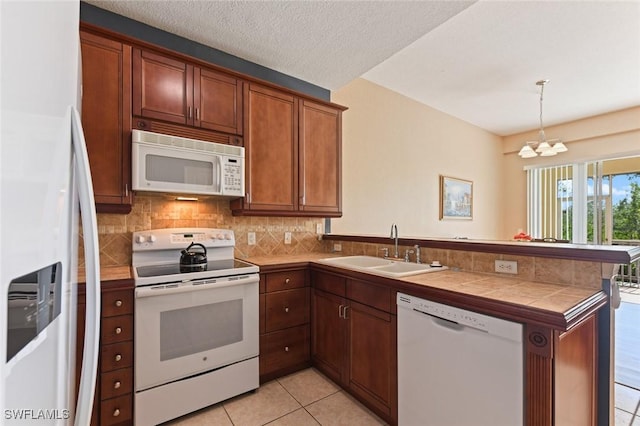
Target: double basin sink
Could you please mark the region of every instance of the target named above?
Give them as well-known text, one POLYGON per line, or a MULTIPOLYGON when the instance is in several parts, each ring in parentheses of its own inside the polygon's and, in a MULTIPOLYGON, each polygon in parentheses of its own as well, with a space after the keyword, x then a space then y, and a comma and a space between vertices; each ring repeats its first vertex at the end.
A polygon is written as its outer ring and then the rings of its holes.
POLYGON ((367 273, 395 278, 410 276, 425 273, 440 271, 448 268, 445 266, 432 266, 428 264, 417 264, 370 256, 361 256, 350 256, 322 259, 317 262, 324 264, 367 273))

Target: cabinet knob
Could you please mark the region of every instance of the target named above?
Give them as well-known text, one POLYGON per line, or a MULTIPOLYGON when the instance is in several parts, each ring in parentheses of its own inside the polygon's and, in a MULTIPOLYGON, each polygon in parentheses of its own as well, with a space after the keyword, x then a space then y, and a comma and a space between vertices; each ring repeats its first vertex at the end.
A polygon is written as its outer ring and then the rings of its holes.
POLYGON ((116 300, 115 302, 115 306, 118 307, 122 307, 123 303, 122 300, 116 300))
POLYGON ((116 354, 114 358, 116 362, 118 362, 122 360, 122 355, 120 354, 116 354))
POLYGON ((120 381, 116 381, 114 384, 114 389, 119 389, 121 387, 121 383, 120 381))
POLYGON ((289 312, 289 308, 287 307, 285 307, 284 310, 287 314, 289 312))
POLYGON ((285 284, 289 284, 290 282, 290 278, 286 278, 285 280, 285 284))
POLYGON ((115 333, 117 334, 121 334, 122 332, 122 328, 120 327, 116 327, 115 329, 115 333))
POLYGON ((120 411, 117 407, 113 412, 113 417, 118 417, 120 415, 120 411))
POLYGON ((289 352, 289 347, 287 346, 285 346, 284 350, 285 352, 289 352))

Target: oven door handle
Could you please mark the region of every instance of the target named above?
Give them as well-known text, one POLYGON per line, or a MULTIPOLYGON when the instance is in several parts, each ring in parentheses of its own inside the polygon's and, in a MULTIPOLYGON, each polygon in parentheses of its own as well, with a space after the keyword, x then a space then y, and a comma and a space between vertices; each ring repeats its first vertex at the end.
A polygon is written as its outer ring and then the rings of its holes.
POLYGON ((256 273, 255 275, 243 276, 236 279, 217 279, 216 282, 208 283, 199 283, 199 281, 192 281, 185 283, 181 283, 175 286, 169 285, 161 285, 138 287, 135 290, 135 297, 140 298, 162 296, 173 294, 186 293, 207 290, 232 286, 245 285, 259 282, 259 277, 256 273))

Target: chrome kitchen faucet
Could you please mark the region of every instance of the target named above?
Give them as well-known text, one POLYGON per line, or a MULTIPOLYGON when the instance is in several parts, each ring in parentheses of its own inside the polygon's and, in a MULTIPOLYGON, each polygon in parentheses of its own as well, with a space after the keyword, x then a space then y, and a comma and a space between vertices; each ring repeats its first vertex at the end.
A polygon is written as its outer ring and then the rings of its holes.
POLYGON ((390 238, 395 240, 394 241, 394 258, 399 258, 398 243, 398 231, 396 223, 392 224, 391 229, 390 238))

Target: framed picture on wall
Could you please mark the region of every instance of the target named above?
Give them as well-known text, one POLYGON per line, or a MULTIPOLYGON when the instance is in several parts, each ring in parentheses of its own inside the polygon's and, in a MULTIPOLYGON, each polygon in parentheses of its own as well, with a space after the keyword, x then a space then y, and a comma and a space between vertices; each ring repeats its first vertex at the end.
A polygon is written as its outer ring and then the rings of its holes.
POLYGON ((452 219, 473 220, 473 182, 471 181, 440 175, 440 220, 447 219, 452 219))

